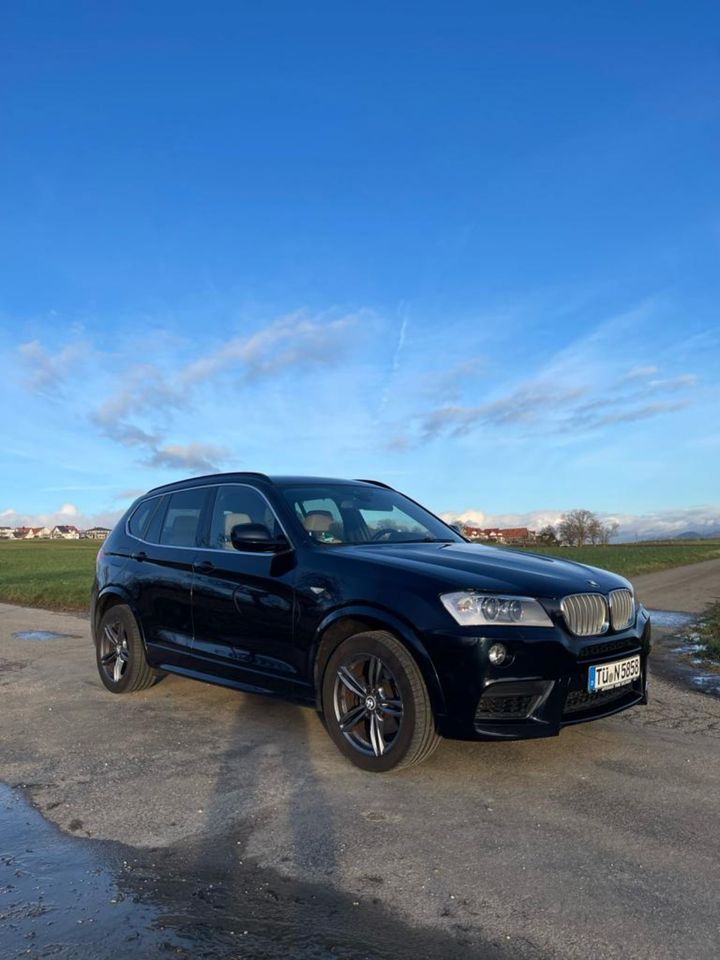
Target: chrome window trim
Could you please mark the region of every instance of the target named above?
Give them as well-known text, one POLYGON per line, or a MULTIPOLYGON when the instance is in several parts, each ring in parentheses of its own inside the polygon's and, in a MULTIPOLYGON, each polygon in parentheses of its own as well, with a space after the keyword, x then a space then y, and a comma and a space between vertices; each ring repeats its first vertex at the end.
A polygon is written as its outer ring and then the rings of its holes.
MULTIPOLYGON (((154 499, 159 499, 166 495, 171 497, 174 493, 183 493, 191 490, 208 489, 219 489, 225 487, 244 487, 252 490, 260 495, 267 505, 287 540, 289 545, 289 549, 296 549, 295 544, 288 534, 275 509, 262 490, 247 483, 234 482, 234 483, 213 483, 180 488, 164 493, 141 499, 136 510, 140 507, 141 503, 154 499)), ((127 536, 139 542, 150 546, 194 551, 211 551, 226 555, 231 555, 235 553, 245 556, 264 557, 279 555, 271 552, 240 550, 233 548, 232 552, 221 548, 206 546, 184 546, 159 543, 152 543, 132 534, 129 529, 129 518, 136 513, 135 509, 125 522, 125 532, 127 536)))

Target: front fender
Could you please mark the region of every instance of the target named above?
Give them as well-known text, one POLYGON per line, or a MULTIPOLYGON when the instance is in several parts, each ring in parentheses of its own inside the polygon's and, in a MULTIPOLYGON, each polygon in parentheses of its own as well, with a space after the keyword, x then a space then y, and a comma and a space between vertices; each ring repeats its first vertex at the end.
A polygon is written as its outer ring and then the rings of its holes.
MULTIPOLYGON (((445 714, 445 704, 443 692, 433 663, 424 644, 411 625, 386 609, 368 604, 353 604, 336 609, 327 615, 318 626, 310 651, 310 666, 309 675, 315 677, 315 685, 318 702, 320 698, 320 679, 317 674, 318 656, 324 638, 333 626, 337 625, 343 620, 359 620, 368 629, 386 629, 403 642, 412 654, 422 673, 435 715, 439 716, 445 714)), ((334 644, 323 659, 325 661, 337 644, 334 644)), ((342 642, 342 636, 337 642, 342 642)))

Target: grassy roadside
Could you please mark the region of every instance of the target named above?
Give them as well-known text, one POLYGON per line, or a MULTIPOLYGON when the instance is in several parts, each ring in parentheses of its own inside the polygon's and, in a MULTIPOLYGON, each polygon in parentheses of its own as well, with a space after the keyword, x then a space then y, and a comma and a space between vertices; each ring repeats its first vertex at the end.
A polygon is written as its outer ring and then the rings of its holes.
POLYGON ((91 589, 97 552, 101 545, 98 541, 83 540, 79 541, 0 541, 0 601, 59 610, 84 611, 89 607, 91 589))
POLYGON ((704 648, 701 654, 714 661, 720 661, 720 603, 716 603, 706 610, 699 624, 699 642, 704 648))
POLYGON ((631 578, 643 574, 657 572, 662 570, 712 559, 720 558, 720 539, 710 541, 679 541, 664 543, 636 543, 601 546, 588 546, 576 548, 550 547, 539 546, 533 551, 563 559, 572 560, 613 571, 623 576, 631 578))

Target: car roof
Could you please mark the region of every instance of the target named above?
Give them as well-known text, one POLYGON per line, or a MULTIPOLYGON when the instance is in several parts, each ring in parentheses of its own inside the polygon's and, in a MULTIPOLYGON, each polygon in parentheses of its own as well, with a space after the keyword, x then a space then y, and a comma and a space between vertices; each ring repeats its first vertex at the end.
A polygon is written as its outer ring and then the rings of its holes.
POLYGON ((258 486, 269 485, 282 488, 297 486, 310 486, 330 484, 337 484, 378 486, 388 488, 387 484, 373 480, 356 480, 344 478, 334 478, 299 475, 268 475, 260 472, 242 471, 222 473, 193 477, 159 486, 151 489, 144 495, 168 492, 187 487, 238 482, 246 483, 250 481, 258 486))

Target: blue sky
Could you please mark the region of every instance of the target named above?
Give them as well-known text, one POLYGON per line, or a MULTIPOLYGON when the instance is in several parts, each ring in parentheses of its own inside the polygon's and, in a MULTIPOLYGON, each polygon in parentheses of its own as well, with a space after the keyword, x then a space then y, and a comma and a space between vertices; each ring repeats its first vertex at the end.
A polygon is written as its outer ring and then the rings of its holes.
POLYGON ((240 3, 9 4, 0 43, 0 321, 2 429, 0 524, 44 518, 113 519, 136 490, 214 468, 380 477, 440 511, 491 521, 550 520, 564 509, 582 505, 620 518, 626 530, 677 530, 720 522, 720 321, 719 15, 714 4, 514 3, 240 3))

